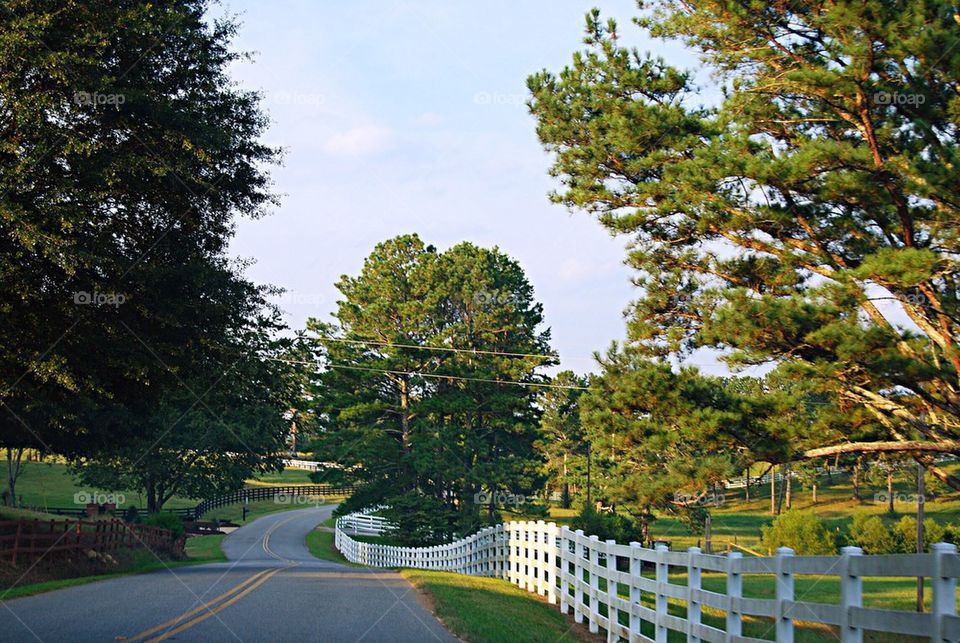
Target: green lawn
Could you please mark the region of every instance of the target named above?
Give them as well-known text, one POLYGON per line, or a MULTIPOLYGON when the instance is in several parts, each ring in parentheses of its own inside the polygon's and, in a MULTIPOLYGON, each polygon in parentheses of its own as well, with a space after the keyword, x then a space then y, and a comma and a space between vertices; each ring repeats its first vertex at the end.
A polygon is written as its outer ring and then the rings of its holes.
POLYGON ((306 535, 306 545, 311 555, 319 559, 340 563, 353 566, 360 566, 350 562, 336 549, 335 544, 334 533, 318 529, 314 529, 306 535))
POLYGON ((558 641, 603 640, 590 636, 582 626, 574 626, 559 611, 556 605, 550 605, 506 581, 499 579, 467 576, 444 572, 408 569, 404 569, 400 572, 425 594, 434 612, 451 632, 469 643, 497 643, 504 641, 539 643, 554 643, 558 641))
POLYGON ((185 548, 186 554, 189 560, 194 563, 223 562, 228 560, 222 550, 221 545, 225 535, 221 534, 209 534, 211 535, 191 536, 186 541, 185 548))

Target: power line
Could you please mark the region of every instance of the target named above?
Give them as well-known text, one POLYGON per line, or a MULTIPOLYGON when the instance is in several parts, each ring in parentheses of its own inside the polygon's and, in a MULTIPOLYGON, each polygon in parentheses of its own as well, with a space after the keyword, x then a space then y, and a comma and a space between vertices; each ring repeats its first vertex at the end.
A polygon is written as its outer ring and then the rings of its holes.
POLYGON ((424 345, 394 343, 377 340, 366 340, 339 338, 324 337, 321 341, 327 341, 356 344, 371 345, 386 347, 407 348, 423 350, 443 351, 457 353, 464 353, 482 355, 506 356, 513 357, 533 357, 543 359, 559 359, 559 355, 553 354, 537 354, 513 352, 447 347, 424 345))
MULTIPOLYGON (((367 371, 398 375, 405 375, 429 378, 489 383, 546 388, 577 390, 588 390, 589 387, 548 383, 524 382, 484 378, 475 378, 463 376, 438 374, 375 368, 338 364, 328 364, 330 368, 367 371)), ((298 364, 320 366, 317 362, 298 360, 289 360, 278 358, 267 358, 273 361, 291 364, 298 364)))

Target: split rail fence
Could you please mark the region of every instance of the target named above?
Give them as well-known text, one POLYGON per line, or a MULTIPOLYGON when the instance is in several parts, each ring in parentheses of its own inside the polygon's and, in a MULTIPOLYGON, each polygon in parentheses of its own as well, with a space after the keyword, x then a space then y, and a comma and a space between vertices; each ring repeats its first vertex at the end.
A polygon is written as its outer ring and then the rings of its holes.
POLYGON ((105 553, 122 548, 136 548, 145 547, 155 551, 173 553, 182 551, 184 542, 183 537, 175 538, 171 530, 153 526, 126 523, 119 520, 102 520, 94 521, 72 520, 13 520, 0 522, 0 560, 6 560, 15 566, 20 562, 27 562, 42 558, 55 558, 59 555, 84 554, 89 551, 105 553))
POLYGON ((400 547, 356 541, 344 530, 355 518, 339 518, 335 535, 336 548, 350 561, 378 567, 434 569, 472 575, 503 578, 545 598, 566 614, 572 609, 576 623, 587 623, 591 632, 607 631, 607 640, 667 642, 669 630, 684 633, 689 641, 761 643, 765 639, 743 636, 744 617, 759 617, 770 622, 768 634, 785 643, 794 641, 794 621, 813 622, 836 626, 842 642, 860 643, 865 630, 926 637, 936 641, 960 641, 960 619, 956 614, 956 593, 960 562, 955 544, 939 543, 932 546, 932 553, 864 556, 858 547, 844 547, 840 556, 797 556, 788 548, 780 548, 774 557, 744 557, 740 552, 708 556, 695 547, 683 552, 673 552, 663 545, 653 549, 607 541, 545 521, 507 523, 484 529, 466 538, 435 547, 400 547), (863 577, 907 577, 924 576, 932 586, 931 612, 923 613, 867 607, 863 605, 863 577), (821 603, 795 596, 794 583, 798 575, 839 577, 840 603, 821 603), (744 597, 743 580, 747 574, 771 576, 776 588, 774 598, 744 597), (725 592, 704 589, 703 574, 718 573, 725 576, 725 592), (685 575, 686 584, 677 584, 678 574, 685 575), (705 609, 711 617, 704 622, 705 609))

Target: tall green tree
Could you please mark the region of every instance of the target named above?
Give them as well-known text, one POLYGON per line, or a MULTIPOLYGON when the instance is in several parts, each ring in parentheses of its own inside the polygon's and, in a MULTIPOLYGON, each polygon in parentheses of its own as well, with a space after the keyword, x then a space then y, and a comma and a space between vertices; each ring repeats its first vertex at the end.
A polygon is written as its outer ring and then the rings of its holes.
MULTIPOLYGON (((229 47, 237 25, 206 19, 207 0, 87 3, 58 0, 13 0, 0 7, 0 271, 5 287, 0 295, 0 406, 0 445, 17 448, 28 446, 82 458, 125 441, 145 439, 153 424, 137 422, 171 398, 195 364, 193 355, 223 328, 203 315, 220 305, 236 305, 236 297, 219 301, 206 274, 225 270, 240 289, 240 266, 224 266, 235 215, 259 216, 273 201, 265 167, 278 159, 277 152, 258 141, 267 122, 256 94, 235 86, 226 69, 241 56, 229 47)), ((218 311, 218 316, 245 316, 243 307, 218 311)))
POLYGON ((544 471, 550 483, 550 489, 560 489, 563 506, 570 508, 573 493, 581 491, 585 481, 585 440, 580 418, 579 400, 588 384, 588 379, 566 369, 553 377, 550 383, 555 387, 545 389, 538 398, 538 404, 542 410, 538 449, 545 455, 544 471))
POLYGON ((960 452, 958 262, 958 147, 960 40, 955 4, 947 2, 644 2, 638 24, 654 36, 681 41, 698 52, 717 85, 697 86, 689 72, 621 45, 613 21, 604 23, 596 10, 587 15, 587 48, 559 73, 541 72, 528 79, 539 138, 554 155, 552 173, 562 181, 554 200, 596 215, 604 226, 631 239, 630 261, 645 292, 634 307, 629 330, 632 340, 652 354, 682 353, 704 346, 731 350, 730 361, 740 364, 787 363, 795 376, 820 381, 873 415, 884 432, 865 441, 852 434, 835 436, 804 455, 821 457, 843 452, 902 452, 912 454, 936 476, 960 489, 960 482, 935 465, 932 454, 960 452))
POLYGON ((313 393, 320 437, 314 447, 320 459, 337 463, 336 468, 317 473, 316 480, 357 482, 363 486, 343 510, 375 503, 389 504, 411 538, 421 541, 438 540, 476 528, 484 505, 492 515, 497 507, 484 499, 533 493, 540 485, 539 457, 533 447, 538 421, 535 384, 545 382, 537 369, 555 362, 549 351, 548 332, 541 330, 542 311, 519 265, 501 252, 462 243, 441 254, 412 234, 381 242, 366 260, 359 277, 343 277, 337 285, 343 295, 332 325, 311 320, 307 326, 316 336, 320 370, 313 393), (412 511, 410 497, 431 507, 428 513, 412 511), (426 524, 406 524, 415 519, 426 524))
POLYGON ((777 461, 783 443, 770 433, 759 419, 769 416, 773 408, 763 401, 737 394, 720 378, 703 376, 690 367, 675 371, 667 364, 651 361, 635 348, 614 346, 601 359, 602 373, 591 379, 590 389, 580 400, 584 436, 591 440, 599 499, 627 510, 641 521, 644 540, 648 539, 649 518, 654 511, 679 512, 700 506, 712 488, 757 461, 777 461))

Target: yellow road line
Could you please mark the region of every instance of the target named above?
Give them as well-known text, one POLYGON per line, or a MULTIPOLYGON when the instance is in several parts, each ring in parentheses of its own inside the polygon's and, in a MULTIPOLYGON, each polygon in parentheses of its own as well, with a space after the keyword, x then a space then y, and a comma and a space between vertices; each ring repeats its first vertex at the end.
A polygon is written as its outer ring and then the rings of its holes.
POLYGON ((274 552, 272 550, 269 546, 269 542, 273 532, 283 525, 299 516, 291 516, 291 517, 277 523, 272 526, 265 534, 262 543, 262 547, 265 553, 278 560, 286 562, 293 562, 280 556, 274 552))
POLYGON ((176 635, 190 628, 215 615, 235 603, 267 581, 274 575, 282 571, 285 568, 279 568, 272 571, 244 589, 243 591, 209 611, 203 613, 198 616, 174 629, 164 633, 157 637, 149 640, 147 643, 156 643, 176 635))
POLYGON ((268 569, 254 575, 221 594, 197 607, 186 612, 170 620, 143 631, 132 637, 122 640, 138 641, 169 627, 176 625, 178 623, 210 608, 210 606, 242 590, 246 587, 272 571, 268 569))

